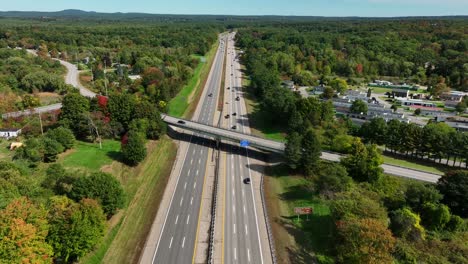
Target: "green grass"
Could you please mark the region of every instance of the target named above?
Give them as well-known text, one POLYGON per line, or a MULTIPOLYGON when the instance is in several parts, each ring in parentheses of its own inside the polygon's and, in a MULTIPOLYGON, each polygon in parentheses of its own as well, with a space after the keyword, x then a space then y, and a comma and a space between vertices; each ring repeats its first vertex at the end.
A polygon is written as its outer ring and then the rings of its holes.
POLYGON ((269 205, 269 213, 276 244, 278 258, 280 263, 311 263, 314 255, 318 263, 332 263, 331 251, 332 245, 332 240, 331 235, 333 224, 330 215, 330 210, 327 204, 311 191, 309 181, 303 177, 289 175, 289 171, 287 167, 283 165, 269 167, 267 170, 266 185, 267 201, 269 205), (294 207, 313 207, 313 214, 308 217, 304 216, 297 217, 294 213, 294 207))
POLYGON ((102 145, 102 149, 100 149, 98 143, 92 143, 77 141, 71 153, 67 154, 62 158, 58 161, 61 162, 64 167, 71 168, 78 168, 93 171, 99 170, 103 165, 106 165, 119 158, 120 152, 120 142, 112 140, 103 140, 102 145))
POLYGON ((11 161, 14 152, 13 152, 9 150, 9 146, 11 142, 3 139, 0 139, 0 161, 11 161))
POLYGON ((164 137, 156 142, 153 141, 148 144, 148 157, 137 167, 131 168, 118 163, 113 164, 112 171, 123 184, 129 203, 128 207, 125 210, 121 226, 102 260, 102 263, 134 263, 138 261, 155 217, 171 172, 172 166, 176 156, 177 148, 170 138, 164 137))
POLYGON ((418 170, 437 174, 441 175, 445 174, 443 173, 445 172, 436 167, 427 165, 420 164, 413 162, 401 159, 399 159, 383 155, 384 161, 385 164, 400 166, 406 168, 414 169, 418 170))
POLYGON ((200 82, 200 77, 201 71, 203 67, 206 63, 199 59, 199 63, 195 69, 192 77, 189 81, 187 85, 185 85, 179 93, 169 103, 169 109, 168 114, 177 117, 182 117, 188 107, 191 95, 196 86, 198 86, 200 82))

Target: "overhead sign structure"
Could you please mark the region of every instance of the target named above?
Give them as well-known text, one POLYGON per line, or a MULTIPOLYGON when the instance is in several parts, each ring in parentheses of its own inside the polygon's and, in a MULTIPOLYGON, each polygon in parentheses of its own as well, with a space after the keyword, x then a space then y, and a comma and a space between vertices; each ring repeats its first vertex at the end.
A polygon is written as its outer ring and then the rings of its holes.
POLYGON ((243 147, 248 147, 250 144, 250 142, 246 140, 241 140, 240 142, 240 146, 243 147))
POLYGON ((309 207, 296 207, 295 206, 294 211, 297 215, 298 217, 298 222, 299 220, 299 216, 302 215, 307 215, 307 219, 306 219, 308 222, 308 215, 313 213, 313 208, 309 207))

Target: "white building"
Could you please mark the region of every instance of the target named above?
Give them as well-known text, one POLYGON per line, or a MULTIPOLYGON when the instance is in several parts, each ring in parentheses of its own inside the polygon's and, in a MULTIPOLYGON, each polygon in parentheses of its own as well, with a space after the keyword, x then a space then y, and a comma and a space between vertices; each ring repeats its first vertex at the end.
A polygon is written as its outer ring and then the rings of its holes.
POLYGON ((14 138, 18 137, 21 133, 21 129, 0 129, 0 138, 11 139, 9 138, 14 138))

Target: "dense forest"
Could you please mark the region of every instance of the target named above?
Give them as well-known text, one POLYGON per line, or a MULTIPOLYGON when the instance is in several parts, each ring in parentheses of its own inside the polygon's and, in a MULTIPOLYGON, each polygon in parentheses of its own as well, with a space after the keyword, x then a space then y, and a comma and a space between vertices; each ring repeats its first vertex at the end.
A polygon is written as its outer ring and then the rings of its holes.
POLYGON ((410 20, 344 20, 321 22, 297 23, 265 23, 259 26, 240 29, 237 39, 239 47, 246 49, 247 55, 245 59, 247 67, 251 68, 254 61, 261 61, 270 69, 276 70, 281 76, 291 78, 301 85, 307 85, 316 84, 318 80, 331 76, 340 76, 348 78, 350 83, 355 83, 361 80, 371 81, 381 76, 393 76, 402 81, 433 86, 439 83, 444 83, 449 87, 460 90, 468 90, 468 45, 466 29, 467 24, 466 20, 424 20, 420 19, 410 20))

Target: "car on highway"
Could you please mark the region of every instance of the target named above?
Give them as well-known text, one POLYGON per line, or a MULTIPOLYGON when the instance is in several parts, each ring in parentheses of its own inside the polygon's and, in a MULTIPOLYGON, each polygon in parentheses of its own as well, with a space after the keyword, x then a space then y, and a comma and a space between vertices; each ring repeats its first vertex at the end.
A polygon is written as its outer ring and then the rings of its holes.
POLYGON ((237 130, 237 126, 235 125, 231 127, 231 128, 235 130, 236 128, 237 130))
POLYGON ((211 93, 207 96, 212 97, 214 95, 211 93))
POLYGON ((226 119, 230 117, 230 115, 228 114, 226 115, 225 116, 226 119))
POLYGON ((244 184, 250 184, 251 180, 250 178, 245 178, 243 181, 244 184))
POLYGON ((181 124, 185 124, 185 121, 181 120, 178 120, 177 123, 181 124))
POLYGON ((227 87, 227 90, 230 90, 230 87, 227 87))
POLYGON ((232 112, 232 116, 236 116, 237 114, 235 111, 233 114, 232 112))
POLYGON ((238 95, 235 100, 238 101, 240 101, 240 97, 238 95))

